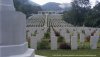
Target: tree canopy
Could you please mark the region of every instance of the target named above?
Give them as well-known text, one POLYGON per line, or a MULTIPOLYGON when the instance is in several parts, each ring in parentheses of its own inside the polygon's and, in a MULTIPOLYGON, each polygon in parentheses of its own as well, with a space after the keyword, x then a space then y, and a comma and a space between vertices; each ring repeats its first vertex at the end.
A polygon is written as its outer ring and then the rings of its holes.
POLYGON ((64 20, 69 23, 73 24, 75 26, 83 26, 84 25, 90 27, 100 27, 99 23, 100 25, 100 3, 96 4, 93 9, 92 7, 91 9, 90 1, 88 0, 73 0, 72 5, 72 6, 71 10, 70 10, 66 12, 64 12, 63 17, 64 20))
POLYGON ((14 2, 14 6, 15 4, 16 11, 20 11, 24 13, 24 15, 25 13, 28 18, 31 14, 37 14, 39 10, 40 11, 43 9, 39 6, 33 5, 32 4, 27 1, 29 0, 13 0, 14 2))

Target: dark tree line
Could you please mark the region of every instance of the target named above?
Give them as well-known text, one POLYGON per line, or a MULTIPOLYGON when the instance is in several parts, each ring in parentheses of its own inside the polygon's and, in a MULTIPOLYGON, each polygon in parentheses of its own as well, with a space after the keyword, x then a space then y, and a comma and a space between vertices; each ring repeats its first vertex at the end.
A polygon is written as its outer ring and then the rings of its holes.
POLYGON ((91 6, 90 1, 88 0, 73 0, 72 5, 72 6, 71 10, 64 12, 63 19, 67 22, 73 24, 75 26, 83 26, 84 25, 90 27, 100 27, 100 3, 98 2, 92 9, 91 6))
POLYGON ((33 5, 28 2, 28 0, 13 0, 14 2, 14 6, 15 4, 16 11, 20 11, 24 13, 24 15, 25 13, 28 18, 31 14, 37 14, 39 10, 40 11, 43 9, 39 6, 33 5))

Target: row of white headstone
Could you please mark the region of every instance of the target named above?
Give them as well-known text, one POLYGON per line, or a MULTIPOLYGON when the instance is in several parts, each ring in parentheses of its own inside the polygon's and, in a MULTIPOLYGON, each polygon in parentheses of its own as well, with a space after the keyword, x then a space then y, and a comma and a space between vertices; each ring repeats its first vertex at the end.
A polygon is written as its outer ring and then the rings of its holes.
POLYGON ((36 28, 38 27, 32 27, 34 28, 30 27, 29 29, 29 26, 27 30, 29 30, 28 34, 28 38, 30 38, 30 42, 31 48, 33 48, 37 50, 37 46, 38 42, 41 42, 41 40, 44 36, 44 32, 45 34, 47 30, 47 28, 40 27, 36 28), (36 35, 31 35, 34 34, 35 30, 36 32, 37 30, 36 35))
POLYGON ((43 27, 44 25, 45 19, 45 15, 34 14, 34 15, 29 17, 26 21, 27 26, 30 27, 43 27))
MULTIPOLYGON (((75 30, 74 32, 72 28, 71 32, 73 32, 73 35, 71 35, 72 33, 67 33, 66 30, 64 28, 53 28, 61 33, 60 34, 65 38, 66 43, 71 43, 71 48, 72 50, 77 50, 78 49, 78 31, 79 29, 76 30, 76 28, 74 28, 75 30)), ((97 44, 99 39, 99 33, 100 33, 100 31, 98 29, 94 35, 94 36, 92 36, 90 35, 92 32, 89 34, 89 31, 88 31, 88 35, 87 35, 87 31, 86 31, 86 34, 82 33, 81 31, 79 36, 80 36, 80 42, 83 43, 85 42, 85 38, 86 36, 90 36, 90 47, 91 49, 97 49, 97 44)), ((34 46, 32 46, 34 49, 37 49, 37 41, 41 41, 42 38, 43 38, 43 36, 47 29, 45 29, 41 27, 41 28, 37 28, 37 27, 36 28, 33 28, 34 29, 34 31, 32 31, 30 30, 30 32, 34 32, 37 29, 37 32, 38 32, 36 36, 33 36, 31 37, 31 34, 29 34, 31 38, 31 41, 32 42, 31 45, 34 45, 34 46), (44 29, 43 31, 42 29, 44 29), (40 33, 38 34, 38 33, 40 33), (34 48, 35 47, 35 48, 34 48)), ((50 35, 52 35, 50 36, 51 37, 51 50, 57 50, 57 45, 59 45, 57 44, 57 36, 56 37, 54 32, 52 28, 50 32, 50 35)), ((95 30, 95 29, 92 29, 95 30)), ((32 28, 31 29, 32 29, 32 28)), ((67 28, 68 29, 68 28, 67 28)))
POLYGON ((50 27, 48 26, 59 27, 71 27, 74 26, 70 24, 65 22, 66 21, 62 20, 62 15, 60 14, 52 15, 54 14, 50 15, 49 14, 47 15, 39 14, 35 14, 31 16, 26 20, 28 28, 29 27, 41 27, 45 26, 50 27))
MULTIPOLYGON (((72 50, 77 49, 78 49, 78 30, 72 31, 71 32, 73 33, 72 37, 70 33, 67 33, 65 29, 64 28, 60 28, 61 30, 60 31, 61 35, 66 39, 64 40, 68 43, 71 43, 71 48, 72 50)), ((92 32, 88 30, 85 31, 84 29, 84 31, 87 33, 85 34, 81 32, 80 33, 79 37, 80 35, 80 42, 83 43, 85 42, 85 38, 86 36, 90 36, 90 48, 93 49, 97 49, 97 44, 100 36, 99 33, 100 35, 100 30, 97 30, 94 34, 94 36, 91 36, 91 34, 93 31, 92 32)), ((56 30, 58 29, 57 27, 56 30)), ((93 30, 95 30, 94 28, 93 30)))

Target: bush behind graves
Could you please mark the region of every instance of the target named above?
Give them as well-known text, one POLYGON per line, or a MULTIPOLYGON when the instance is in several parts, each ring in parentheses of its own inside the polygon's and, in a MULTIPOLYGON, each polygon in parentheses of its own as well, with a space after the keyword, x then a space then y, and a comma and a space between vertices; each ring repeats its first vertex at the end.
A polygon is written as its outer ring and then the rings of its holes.
POLYGON ((45 40, 42 40, 42 41, 38 43, 37 49, 39 50, 42 49, 50 49, 50 45, 49 41, 45 40))
POLYGON ((70 43, 61 43, 59 47, 61 49, 71 49, 70 43))

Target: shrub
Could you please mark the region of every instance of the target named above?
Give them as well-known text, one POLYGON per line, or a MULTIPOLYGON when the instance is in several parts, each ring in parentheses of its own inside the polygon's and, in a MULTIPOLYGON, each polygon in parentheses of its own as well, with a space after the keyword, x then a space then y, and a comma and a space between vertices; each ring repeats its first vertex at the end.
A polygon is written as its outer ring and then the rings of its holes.
POLYGON ((56 31, 55 32, 55 36, 60 36, 60 33, 56 31))
POLYGON ((97 31, 93 31, 91 34, 91 36, 95 36, 94 35, 96 32, 97 31))
POLYGON ((30 39, 31 41, 30 37, 27 37, 26 40, 28 43, 28 47, 30 48, 31 47, 30 43, 31 43, 30 39))
POLYGON ((71 47, 69 43, 61 43, 59 47, 61 49, 71 49, 71 47))
POLYGON ((36 36, 36 34, 35 33, 31 33, 31 36, 36 36))
POLYGON ((64 37, 60 36, 59 36, 57 41, 58 43, 63 42, 64 42, 64 37))
POLYGON ((50 39, 50 32, 48 32, 44 34, 44 38, 49 39, 50 39))
POLYGON ((89 42, 90 40, 90 36, 88 36, 85 38, 85 42, 89 42))
POLYGON ((38 49, 50 49, 50 45, 49 41, 43 40, 42 41, 38 43, 37 48, 38 49))
POLYGON ((48 28, 46 33, 44 33, 44 39, 50 39, 50 28, 48 28))

